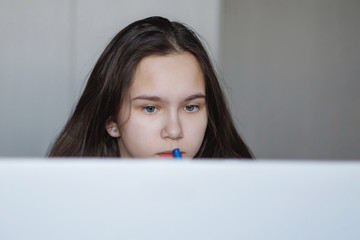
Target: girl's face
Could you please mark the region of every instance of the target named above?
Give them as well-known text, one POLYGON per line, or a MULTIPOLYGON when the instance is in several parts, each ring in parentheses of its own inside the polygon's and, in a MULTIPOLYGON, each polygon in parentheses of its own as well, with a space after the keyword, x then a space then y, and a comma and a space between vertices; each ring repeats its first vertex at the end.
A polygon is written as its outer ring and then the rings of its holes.
POLYGON ((138 65, 135 72, 132 84, 129 91, 130 95, 130 100, 123 104, 122 110, 118 114, 116 122, 109 122, 106 127, 110 135, 114 137, 118 137, 118 144, 120 151, 121 157, 136 158, 145 158, 172 157, 172 149, 179 148, 183 157, 188 158, 193 158, 198 151, 202 143, 207 125, 207 109, 205 97, 205 83, 202 71, 196 58, 188 52, 162 56, 154 55, 143 58, 138 65), (128 118, 125 123, 121 124, 121 119, 128 118))

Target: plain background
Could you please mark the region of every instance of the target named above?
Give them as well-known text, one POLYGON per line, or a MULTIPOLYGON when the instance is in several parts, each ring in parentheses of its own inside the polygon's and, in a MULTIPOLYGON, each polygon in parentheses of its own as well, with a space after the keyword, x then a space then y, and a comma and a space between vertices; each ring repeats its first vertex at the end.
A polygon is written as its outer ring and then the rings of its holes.
POLYGON ((62 128, 81 93, 89 73, 105 46, 118 31, 133 21, 153 15, 159 15, 188 24, 204 38, 213 58, 220 76, 224 81, 224 86, 238 129, 258 158, 360 159, 360 74, 360 2, 356 0, 232 0, 189 0, 177 1, 155 0, 150 1, 80 0, 49 0, 0 0, 0 156, 45 156, 49 146, 62 128))

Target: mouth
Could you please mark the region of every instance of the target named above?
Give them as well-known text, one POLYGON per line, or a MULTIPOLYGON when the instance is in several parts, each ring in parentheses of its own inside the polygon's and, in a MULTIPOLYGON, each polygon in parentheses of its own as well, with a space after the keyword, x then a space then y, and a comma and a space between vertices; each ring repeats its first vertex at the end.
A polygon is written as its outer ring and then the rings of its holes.
MULTIPOLYGON (((158 153, 157 152, 157 156, 164 158, 174 158, 172 151, 166 151, 158 153)), ((181 152, 182 156, 184 153, 185 152, 181 152)))

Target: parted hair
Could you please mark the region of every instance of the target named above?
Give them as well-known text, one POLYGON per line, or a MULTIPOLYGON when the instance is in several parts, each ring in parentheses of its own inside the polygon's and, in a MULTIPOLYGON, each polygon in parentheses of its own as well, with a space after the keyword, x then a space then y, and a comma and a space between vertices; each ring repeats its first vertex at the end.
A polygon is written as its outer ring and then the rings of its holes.
POLYGON ((178 22, 172 22, 162 17, 151 17, 134 22, 123 29, 112 39, 103 52, 91 72, 84 90, 67 123, 51 147, 48 156, 53 157, 121 157, 116 138, 110 137, 105 128, 106 122, 110 119, 114 120, 128 94, 137 65, 144 57, 152 55, 164 55, 188 52, 195 56, 198 61, 203 73, 205 81, 206 102, 208 111, 208 123, 202 145, 194 158, 253 158, 253 154, 240 136, 234 125, 226 100, 210 58, 198 36, 190 27, 178 22))

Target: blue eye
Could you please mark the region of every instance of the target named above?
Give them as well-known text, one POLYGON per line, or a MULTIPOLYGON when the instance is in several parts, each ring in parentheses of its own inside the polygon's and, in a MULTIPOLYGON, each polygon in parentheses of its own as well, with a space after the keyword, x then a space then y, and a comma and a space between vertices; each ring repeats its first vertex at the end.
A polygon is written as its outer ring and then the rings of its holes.
POLYGON ((149 106, 145 106, 144 105, 143 110, 148 113, 152 113, 156 112, 157 108, 156 106, 148 105, 149 106))
POLYGON ((192 112, 196 111, 199 107, 196 105, 188 105, 184 107, 184 110, 188 112, 192 112))

